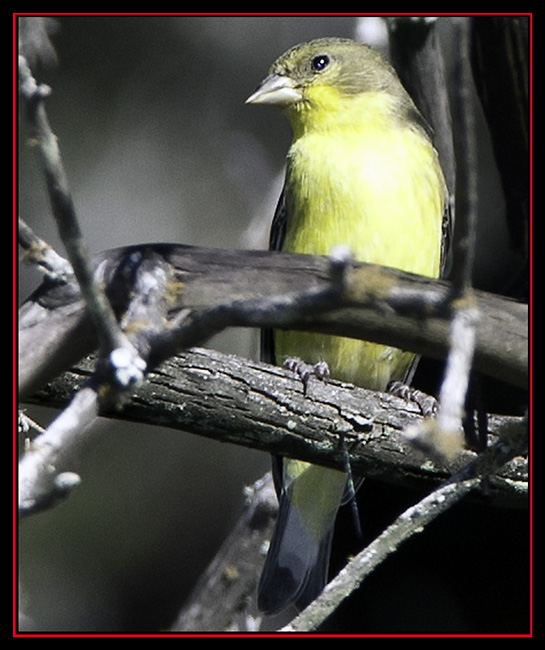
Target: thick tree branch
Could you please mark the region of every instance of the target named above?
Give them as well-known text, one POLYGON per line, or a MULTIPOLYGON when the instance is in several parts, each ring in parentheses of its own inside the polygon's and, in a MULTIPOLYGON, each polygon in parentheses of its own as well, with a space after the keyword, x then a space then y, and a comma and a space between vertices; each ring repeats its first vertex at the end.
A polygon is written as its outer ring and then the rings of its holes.
MULTIPOLYGON (((430 489, 475 458, 474 452, 463 451, 454 463, 424 462, 425 456, 411 445, 404 435, 405 428, 422 420, 418 407, 390 394, 377 393, 337 382, 311 379, 306 396, 300 380, 293 373, 278 367, 204 349, 193 349, 165 362, 149 375, 148 380, 125 404, 123 410, 112 410, 109 416, 165 426, 219 440, 341 468, 344 462, 343 454, 347 453, 354 473, 409 485, 426 484, 430 489)), ((527 496, 527 464, 521 459, 505 467, 498 476, 491 478, 487 497, 493 502, 525 507, 527 496)), ((83 386, 93 371, 93 362, 88 360, 39 392, 35 398, 40 403, 58 407, 66 406, 79 386, 83 386)), ((490 421, 489 431, 494 435, 507 423, 521 423, 520 418, 493 416, 490 421)))
MULTIPOLYGON (((149 361, 152 366, 186 347, 200 343, 216 331, 233 326, 281 327, 338 334, 392 345, 434 358, 445 358, 449 348, 449 284, 359 262, 348 265, 343 290, 337 291, 332 282, 330 261, 326 258, 257 251, 234 251, 161 244, 118 249, 101 254, 94 260, 97 280, 107 285, 108 295, 119 315, 128 313, 128 300, 140 302, 139 310, 132 310, 132 320, 125 319, 134 336, 147 337, 149 361), (155 283, 154 290, 161 300, 160 323, 155 304, 153 310, 148 309, 139 287, 155 283), (156 320, 152 333, 142 326, 143 318, 156 320), (141 280, 141 273, 146 273, 147 283, 141 280)), ((97 341, 75 284, 59 285, 45 282, 29 299, 20 312, 20 388, 22 399, 52 377, 62 365, 56 355, 66 356, 64 368, 97 347, 97 341)), ((477 327, 474 369, 519 387, 528 386, 528 306, 484 292, 475 292, 476 307, 482 315, 477 327)))

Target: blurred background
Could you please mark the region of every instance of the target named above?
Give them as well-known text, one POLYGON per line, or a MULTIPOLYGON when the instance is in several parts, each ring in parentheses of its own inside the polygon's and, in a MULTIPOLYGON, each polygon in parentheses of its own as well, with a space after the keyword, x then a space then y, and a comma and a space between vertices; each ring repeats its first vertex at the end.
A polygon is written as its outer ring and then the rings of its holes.
MULTIPOLYGON (((73 196, 90 252, 131 244, 159 241, 230 248, 263 248, 282 183, 283 162, 290 140, 289 124, 278 110, 244 104, 277 56, 296 43, 322 36, 354 37, 384 49, 387 30, 377 17, 287 16, 83 17, 56 17, 51 23, 51 38, 58 61, 36 66, 35 75, 54 90, 46 106, 52 127, 58 137, 73 196)), ((270 466, 267 455, 159 428, 102 420, 74 468, 84 481, 70 499, 55 509, 26 520, 20 528, 19 569, 23 629, 46 631, 153 631, 167 628, 197 579, 237 519, 241 507, 243 487, 260 477, 270 466)), ((399 596, 394 612, 361 611, 362 631, 372 618, 375 631, 407 631, 407 626, 450 626, 452 632, 479 627, 462 595, 429 571, 434 588, 413 591, 420 578, 404 567, 403 579, 383 578, 399 596), (446 614, 404 615, 400 603, 422 600, 423 608, 442 599, 435 594, 443 594, 446 614)), ((475 285, 497 291, 516 262, 508 247, 503 215, 503 200, 485 126, 479 151, 481 208, 475 285)), ((42 178, 22 114, 19 127, 18 212, 45 239, 63 253, 50 212, 42 178)), ((256 355, 256 338, 250 331, 229 332, 210 343, 211 347, 248 356, 256 355)), ((489 547, 485 534, 496 537, 479 512, 471 514, 474 528, 468 528, 468 547, 476 544, 484 553, 489 547)), ((24 300, 41 279, 35 271, 20 264, 19 297, 24 300)), ((509 621, 500 612, 488 622, 518 629, 525 621, 525 607, 509 621)), ((447 53, 452 47, 450 18, 440 18, 439 27, 447 53)), ((26 411, 44 427, 54 413, 30 406, 26 411)))

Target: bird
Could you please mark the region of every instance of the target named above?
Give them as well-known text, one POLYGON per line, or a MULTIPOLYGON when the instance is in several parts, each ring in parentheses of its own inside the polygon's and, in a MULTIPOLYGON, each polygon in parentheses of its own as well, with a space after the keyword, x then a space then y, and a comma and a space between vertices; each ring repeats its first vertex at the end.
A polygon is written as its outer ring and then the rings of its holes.
MULTIPOLYGON (((372 47, 348 38, 319 38, 294 46, 278 58, 246 103, 280 107, 287 116, 293 134, 287 157, 284 185, 271 226, 270 249, 310 255, 328 255, 334 247, 348 245, 355 259, 435 278, 440 275, 445 255, 448 192, 438 156, 432 142, 432 131, 402 85, 393 67, 372 47)), ((257 606, 265 614, 274 614, 292 606, 301 611, 322 592, 327 580, 336 513, 346 495, 347 473, 289 458, 274 457, 273 471, 280 509, 258 586, 257 606)), ((308 364, 326 364, 332 378, 382 392, 394 381, 404 381, 415 361, 415 355, 392 347, 333 335, 277 330, 270 337, 273 361, 279 364, 288 359, 299 359, 308 364)))

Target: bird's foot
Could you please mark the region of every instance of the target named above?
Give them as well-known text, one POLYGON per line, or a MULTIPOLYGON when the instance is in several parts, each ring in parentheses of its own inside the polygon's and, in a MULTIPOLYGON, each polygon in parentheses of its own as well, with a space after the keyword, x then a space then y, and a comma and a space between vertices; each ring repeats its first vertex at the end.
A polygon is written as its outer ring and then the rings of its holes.
POLYGON ((330 374, 328 365, 324 360, 315 364, 309 364, 296 357, 292 358, 288 358, 283 362, 283 367, 296 373, 300 378, 303 383, 304 393, 306 394, 309 381, 311 377, 315 377, 321 380, 329 378, 330 374))
POLYGON ((389 392, 408 401, 416 403, 424 417, 431 417, 436 413, 438 404, 436 398, 421 391, 405 384, 399 381, 394 381, 389 384, 388 389, 389 392))

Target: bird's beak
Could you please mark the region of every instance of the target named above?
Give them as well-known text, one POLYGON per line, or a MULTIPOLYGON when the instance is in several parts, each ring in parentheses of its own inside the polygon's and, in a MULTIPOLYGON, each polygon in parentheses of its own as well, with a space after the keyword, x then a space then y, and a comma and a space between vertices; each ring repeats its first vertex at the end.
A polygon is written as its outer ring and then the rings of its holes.
POLYGON ((254 93, 246 100, 246 103, 263 104, 273 105, 283 107, 293 104, 302 99, 301 89, 297 87, 292 79, 288 77, 275 74, 272 74, 265 78, 254 93))

